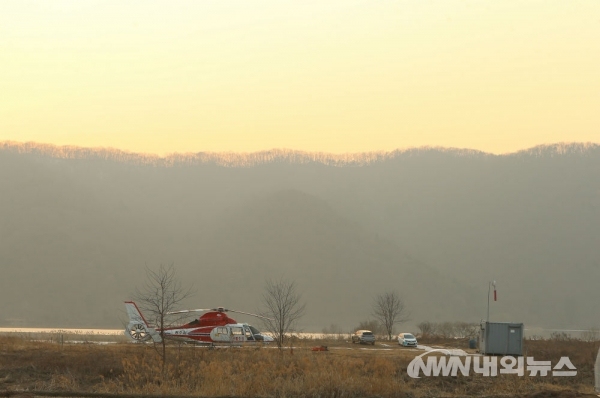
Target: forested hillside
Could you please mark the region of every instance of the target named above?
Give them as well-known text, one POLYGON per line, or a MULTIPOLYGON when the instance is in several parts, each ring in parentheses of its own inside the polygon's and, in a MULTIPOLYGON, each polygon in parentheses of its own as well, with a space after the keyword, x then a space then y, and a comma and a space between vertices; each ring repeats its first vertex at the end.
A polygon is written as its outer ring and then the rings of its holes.
POLYGON ((600 146, 591 144, 560 144, 499 156, 468 150, 424 148, 386 153, 334 155, 279 151, 256 154, 187 154, 162 158, 116 151, 58 147, 30 144, 4 143, 0 145, 0 326, 119 327, 124 316, 122 304, 144 280, 144 267, 173 262, 184 281, 193 283, 197 291, 189 307, 224 306, 250 312, 258 310, 265 279, 283 277, 296 280, 308 306, 300 327, 317 331, 333 323, 348 329, 369 318, 372 296, 385 290, 398 289, 411 311, 411 322, 455 320, 478 321, 486 316, 488 281, 497 280, 499 300, 491 306, 492 320, 524 322, 528 325, 562 328, 598 327, 597 305, 600 300, 600 146))

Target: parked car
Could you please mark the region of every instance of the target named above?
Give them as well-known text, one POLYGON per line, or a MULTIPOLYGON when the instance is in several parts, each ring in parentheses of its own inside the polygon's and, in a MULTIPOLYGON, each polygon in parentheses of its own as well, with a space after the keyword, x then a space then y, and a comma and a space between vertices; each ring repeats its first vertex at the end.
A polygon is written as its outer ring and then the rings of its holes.
POLYGON ((357 330, 352 336, 352 343, 369 344, 375 345, 375 335, 369 330, 357 330))
POLYGON ((416 347, 418 344, 416 337, 410 333, 400 333, 398 336, 398 344, 404 346, 409 346, 416 347))

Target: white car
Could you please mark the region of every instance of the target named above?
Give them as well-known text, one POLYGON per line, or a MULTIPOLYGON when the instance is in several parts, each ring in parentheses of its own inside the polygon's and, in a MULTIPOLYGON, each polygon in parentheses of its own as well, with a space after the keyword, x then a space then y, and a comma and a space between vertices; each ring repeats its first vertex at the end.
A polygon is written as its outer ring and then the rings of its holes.
POLYGON ((418 344, 415 336, 409 333, 400 333, 398 336, 398 344, 404 346, 418 347, 417 346, 418 344))

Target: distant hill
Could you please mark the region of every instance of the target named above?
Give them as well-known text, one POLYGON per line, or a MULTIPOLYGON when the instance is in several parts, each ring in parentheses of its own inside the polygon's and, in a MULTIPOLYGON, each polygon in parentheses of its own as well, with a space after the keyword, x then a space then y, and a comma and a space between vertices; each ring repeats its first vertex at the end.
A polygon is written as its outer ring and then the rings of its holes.
POLYGON ((497 279, 499 301, 491 304, 491 319, 549 327, 583 328, 600 325, 596 312, 600 272, 600 146, 593 144, 556 144, 500 156, 470 150, 423 148, 385 153, 334 155, 277 150, 254 154, 186 154, 163 158, 104 149, 98 150, 35 144, 0 143, 0 270, 0 325, 19 322, 23 325, 58 327, 121 327, 122 304, 144 280, 144 267, 173 262, 186 282, 193 282, 199 292, 189 303, 190 307, 223 306, 249 311, 258 310, 265 278, 285 277, 297 280, 307 303, 307 313, 300 326, 315 331, 334 323, 348 329, 369 318, 372 296, 391 287, 400 291, 411 310, 411 322, 454 320, 477 321, 486 316, 488 280, 497 279))

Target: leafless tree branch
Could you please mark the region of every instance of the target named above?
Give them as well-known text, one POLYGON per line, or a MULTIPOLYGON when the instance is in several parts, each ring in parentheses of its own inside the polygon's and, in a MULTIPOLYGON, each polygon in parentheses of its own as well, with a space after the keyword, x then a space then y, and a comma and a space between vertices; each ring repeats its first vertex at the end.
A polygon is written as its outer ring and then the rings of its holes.
POLYGON ((292 281, 281 279, 276 281, 271 280, 267 280, 264 290, 262 302, 264 309, 261 314, 268 319, 263 319, 263 323, 266 330, 271 333, 279 349, 283 347, 284 340, 287 334, 294 329, 298 320, 304 315, 305 305, 301 303, 301 294, 297 292, 296 283, 292 281))
POLYGON ((402 323, 408 320, 409 314, 404 302, 396 291, 389 291, 375 297, 373 305, 373 311, 372 315, 380 322, 387 334, 389 340, 391 340, 394 326, 396 324, 402 323))
POLYGON ((146 315, 148 321, 152 323, 159 333, 161 337, 161 349, 157 351, 161 357, 164 371, 166 360, 166 343, 164 333, 165 328, 172 326, 180 321, 180 319, 167 314, 181 308, 177 307, 186 299, 192 295, 192 287, 184 288, 177 277, 176 270, 173 263, 169 265, 162 264, 155 270, 146 267, 146 280, 141 288, 136 288, 135 299, 146 315))

